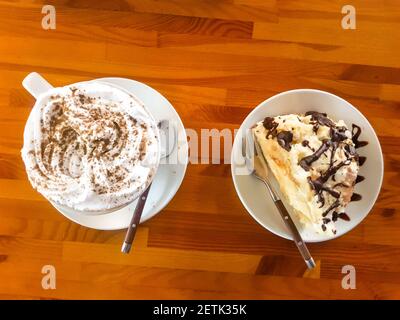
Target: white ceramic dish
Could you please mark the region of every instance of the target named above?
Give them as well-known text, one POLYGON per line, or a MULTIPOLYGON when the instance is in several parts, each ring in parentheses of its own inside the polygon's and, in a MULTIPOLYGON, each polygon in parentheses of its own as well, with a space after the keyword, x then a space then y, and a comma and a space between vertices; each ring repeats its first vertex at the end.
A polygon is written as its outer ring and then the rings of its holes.
MULTIPOLYGON (((284 92, 267 99, 256 107, 245 119, 236 135, 232 151, 231 166, 233 181, 239 197, 245 207, 255 220, 268 230, 277 235, 287 239, 292 239, 276 208, 262 183, 252 176, 248 175, 242 154, 242 141, 243 133, 256 123, 268 116, 274 116, 295 113, 304 113, 308 111, 317 111, 326 113, 335 120, 343 119, 349 127, 354 123, 363 129, 359 140, 368 141, 368 145, 357 150, 361 156, 366 156, 367 160, 360 170, 360 174, 366 179, 356 185, 355 192, 362 195, 361 201, 351 202, 346 211, 350 217, 350 221, 339 220, 336 224, 337 228, 337 233, 334 237, 327 234, 318 234, 310 228, 306 228, 294 219, 305 242, 319 242, 336 238, 348 232, 360 223, 368 214, 377 199, 383 181, 383 159, 381 147, 376 134, 369 122, 355 107, 340 97, 324 91, 309 89, 299 89, 284 92)), ((275 189, 282 196, 275 182, 275 189)), ((290 212, 291 207, 283 200, 290 212)))
MULTIPOLYGON (((141 218, 141 223, 151 218, 163 209, 171 200, 179 188, 183 180, 185 174, 188 161, 188 147, 185 129, 179 116, 169 101, 154 89, 140 82, 123 78, 103 78, 94 80, 103 82, 115 86, 119 87, 131 93, 143 102, 156 121, 167 120, 171 126, 175 126, 175 131, 177 138, 176 144, 168 158, 162 160, 153 181, 146 205, 141 218)), ((137 202, 137 199, 130 204, 118 210, 108 213, 99 215, 87 214, 53 203, 52 204, 57 210, 69 219, 81 225, 91 228, 102 230, 114 230, 123 229, 128 227, 137 202)), ((45 86, 42 88, 34 88, 40 91, 43 91, 50 87, 45 86)), ((25 81, 28 83, 31 79, 27 77, 25 81)), ((35 75, 31 78, 34 79, 35 75)))

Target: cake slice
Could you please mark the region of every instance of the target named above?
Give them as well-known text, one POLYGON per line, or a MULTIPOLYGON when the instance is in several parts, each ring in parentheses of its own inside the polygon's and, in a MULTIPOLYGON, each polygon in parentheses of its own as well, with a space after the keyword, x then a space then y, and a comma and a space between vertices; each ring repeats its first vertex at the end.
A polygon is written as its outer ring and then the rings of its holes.
POLYGON ((303 115, 292 114, 273 117, 267 117, 262 121, 258 122, 252 130, 255 138, 259 142, 264 156, 272 172, 279 184, 281 191, 302 223, 306 225, 312 225, 318 233, 325 232, 336 233, 335 222, 338 217, 345 219, 349 218, 344 212, 346 207, 351 200, 359 168, 358 157, 351 136, 351 132, 342 120, 335 122, 325 114, 311 111, 303 115))

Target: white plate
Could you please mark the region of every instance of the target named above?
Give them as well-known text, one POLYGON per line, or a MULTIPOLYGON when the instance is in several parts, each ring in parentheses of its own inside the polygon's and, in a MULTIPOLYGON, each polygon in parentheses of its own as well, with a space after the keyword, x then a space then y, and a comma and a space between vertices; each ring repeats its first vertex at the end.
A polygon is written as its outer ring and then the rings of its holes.
MULTIPOLYGON (((305 242, 317 242, 329 240, 340 236, 348 232, 360 223, 367 215, 372 208, 379 194, 383 178, 383 157, 379 141, 372 127, 366 118, 353 106, 342 98, 327 92, 310 89, 299 89, 281 93, 266 100, 259 105, 246 117, 235 138, 232 152, 231 167, 234 184, 239 197, 246 209, 258 223, 273 233, 287 239, 292 239, 284 224, 280 215, 267 192, 264 185, 254 177, 246 174, 244 160, 241 151, 243 133, 257 122, 268 116, 274 116, 292 113, 304 113, 308 111, 317 111, 326 113, 335 120, 343 119, 349 127, 354 123, 362 128, 361 141, 369 141, 368 145, 357 150, 361 156, 366 156, 367 160, 360 170, 360 174, 366 179, 356 185, 355 192, 362 195, 362 200, 350 203, 346 211, 352 220, 348 222, 339 219, 336 224, 337 228, 337 233, 334 237, 326 234, 318 234, 310 228, 306 228, 295 221, 305 242)), ((289 211, 291 206, 286 205, 289 211)))
MULTIPOLYGON (((179 189, 184 177, 188 161, 188 144, 185 129, 179 116, 169 101, 158 92, 152 88, 140 82, 128 79, 120 78, 101 78, 93 81, 101 81, 116 86, 118 86, 130 92, 141 100, 157 122, 161 120, 168 120, 170 124, 175 126, 177 135, 177 144, 167 159, 162 160, 155 177, 141 218, 141 223, 149 219, 161 211, 171 200, 179 189)), ((107 214, 97 215, 83 214, 62 206, 58 206, 53 203, 53 206, 67 218, 83 226, 95 229, 104 230, 115 230, 127 228, 129 224, 137 202, 136 200, 129 205, 119 210, 107 214)))

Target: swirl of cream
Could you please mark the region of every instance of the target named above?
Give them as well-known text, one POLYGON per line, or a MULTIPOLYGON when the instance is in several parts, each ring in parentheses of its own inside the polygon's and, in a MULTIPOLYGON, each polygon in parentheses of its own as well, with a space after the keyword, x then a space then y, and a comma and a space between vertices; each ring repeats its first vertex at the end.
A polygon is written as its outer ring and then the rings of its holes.
POLYGON ((22 155, 30 182, 41 194, 51 201, 81 211, 102 211, 117 208, 134 200, 149 184, 159 163, 159 145, 158 130, 154 120, 138 100, 123 90, 98 82, 92 81, 65 87, 53 89, 38 99, 33 109, 25 129, 22 155))

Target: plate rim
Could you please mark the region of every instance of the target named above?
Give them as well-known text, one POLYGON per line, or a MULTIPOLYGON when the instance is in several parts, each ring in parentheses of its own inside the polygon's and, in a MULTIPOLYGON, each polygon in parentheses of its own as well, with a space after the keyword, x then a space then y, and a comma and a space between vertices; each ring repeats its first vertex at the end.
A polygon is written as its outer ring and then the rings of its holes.
POLYGON ((243 131, 243 126, 253 113, 258 109, 272 100, 284 95, 298 92, 321 93, 333 97, 342 101, 360 115, 368 126, 370 127, 374 138, 376 139, 379 152, 379 161, 381 165, 380 168, 381 168, 378 191, 366 212, 364 216, 359 222, 355 224, 345 232, 339 235, 335 235, 329 238, 319 239, 313 239, 303 240, 307 243, 320 243, 340 238, 351 231, 365 220, 373 208, 380 194, 382 187, 384 175, 384 161, 382 149, 379 139, 373 127, 361 111, 348 101, 341 97, 332 93, 323 90, 307 88, 300 88, 296 89, 293 89, 281 92, 271 96, 263 101, 253 108, 242 122, 236 135, 233 143, 231 155, 231 174, 236 193, 246 210, 257 223, 270 232, 282 238, 293 241, 289 234, 287 235, 279 232, 263 224, 252 211, 244 200, 239 189, 238 184, 235 177, 237 176, 234 172, 235 166, 234 157, 235 151, 238 147, 240 137, 243 131))

